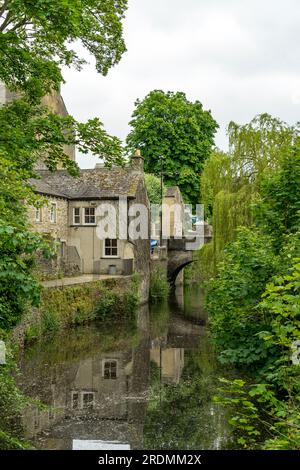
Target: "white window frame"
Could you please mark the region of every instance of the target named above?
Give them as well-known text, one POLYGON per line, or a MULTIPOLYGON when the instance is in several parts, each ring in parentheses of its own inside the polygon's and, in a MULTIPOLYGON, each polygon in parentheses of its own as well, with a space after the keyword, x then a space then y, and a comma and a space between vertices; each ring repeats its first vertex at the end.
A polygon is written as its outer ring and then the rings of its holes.
POLYGON ((36 207, 38 208, 35 208, 35 222, 37 223, 41 223, 42 221, 42 209, 40 207, 36 207))
POLYGON ((104 358, 106 359, 102 359, 102 378, 105 380, 117 380, 119 375, 119 362, 117 359, 113 358, 104 358), (110 378, 105 378, 105 363, 107 363, 108 362, 115 362, 116 364, 116 377, 114 378, 108 377, 110 378))
POLYGON ((73 207, 73 225, 80 225, 81 223, 81 212, 80 207, 73 207), (79 215, 79 222, 76 222, 75 220, 76 216, 78 217, 79 215), (78 210, 79 212, 79 214, 75 215, 75 211, 78 210))
POLYGON ((74 410, 79 410, 86 409, 89 407, 84 408, 84 395, 92 395, 93 397, 92 404, 92 408, 94 408, 95 404, 95 395, 96 395, 94 391, 90 391, 86 390, 82 391, 80 390, 78 391, 74 390, 72 391, 71 392, 71 409, 74 410), (74 395, 78 395, 78 407, 76 408, 74 408, 73 403, 74 403, 73 399, 74 395))
POLYGON ((92 395, 93 397, 92 402, 89 402, 92 404, 91 408, 94 408, 95 402, 95 392, 86 391, 82 391, 81 394, 81 409, 87 409, 90 407, 84 407, 84 395, 92 395))
MULTIPOLYGON (((94 207, 85 207, 81 208, 83 209, 83 225, 90 226, 95 226, 96 224, 96 208, 94 207), (90 210, 94 210, 94 218, 95 218, 94 222, 88 222, 88 224, 85 220, 85 213, 87 209, 90 210)), ((91 217, 90 215, 89 217, 91 217)))
POLYGON ((71 407, 73 410, 77 410, 81 409, 81 398, 80 391, 72 391, 71 394, 71 407), (73 405, 74 403, 74 395, 77 395, 78 397, 78 405, 76 409, 73 405))
POLYGON ((120 256, 119 249, 120 249, 119 244, 119 239, 104 239, 103 242, 103 258, 117 259, 121 257, 120 256), (117 255, 106 255, 105 251, 106 249, 106 240, 116 240, 117 242, 117 255))
POLYGON ((57 203, 55 202, 51 202, 50 205, 50 222, 54 224, 58 223, 57 222, 57 203), (54 210, 52 213, 52 208, 54 208, 54 210), (54 215, 54 217, 51 216, 54 215))

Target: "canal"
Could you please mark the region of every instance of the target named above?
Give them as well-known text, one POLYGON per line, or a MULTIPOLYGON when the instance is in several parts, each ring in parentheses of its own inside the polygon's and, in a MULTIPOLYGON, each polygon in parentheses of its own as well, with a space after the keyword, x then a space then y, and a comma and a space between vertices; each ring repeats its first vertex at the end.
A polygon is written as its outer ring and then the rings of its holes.
POLYGON ((218 377, 224 374, 218 365, 208 338, 206 314, 203 305, 203 291, 194 288, 178 289, 169 302, 140 308, 136 322, 131 324, 117 323, 97 323, 72 329, 43 340, 24 351, 20 360, 20 371, 16 380, 22 391, 32 399, 21 419, 24 436, 38 449, 183 449, 231 449, 231 440, 227 417, 223 408, 215 404, 213 399, 218 383, 218 377))

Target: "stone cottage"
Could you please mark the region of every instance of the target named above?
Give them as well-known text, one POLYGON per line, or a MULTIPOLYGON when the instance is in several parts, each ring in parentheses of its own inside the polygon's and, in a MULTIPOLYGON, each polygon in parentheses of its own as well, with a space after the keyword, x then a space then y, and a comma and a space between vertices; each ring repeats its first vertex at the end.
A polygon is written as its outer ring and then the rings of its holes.
POLYGON ((149 239, 131 239, 127 229, 126 236, 121 239, 118 235, 114 238, 99 239, 97 232, 97 226, 99 219, 98 210, 104 205, 110 204, 115 208, 118 220, 120 199, 126 202, 127 217, 128 223, 132 218, 132 204, 142 204, 149 212, 149 204, 144 179, 144 161, 138 152, 126 167, 114 167, 110 169, 98 164, 95 169, 81 170, 79 177, 72 177, 66 170, 59 170, 52 172, 45 170, 38 170, 39 178, 30 181, 36 192, 46 198, 46 204, 40 208, 30 208, 30 219, 34 231, 45 234, 56 242, 57 250, 57 257, 54 264, 44 266, 44 270, 52 272, 62 271, 66 276, 74 273, 93 274, 110 274, 129 275, 136 271, 145 274, 149 271, 149 260, 150 256, 149 239))
MULTIPOLYGON (((45 238, 53 241, 56 249, 56 256, 48 261, 38 257, 41 270, 47 276, 83 274, 108 274, 129 275, 135 272, 142 274, 142 287, 141 292, 145 294, 146 299, 149 281, 150 247, 149 236, 133 240, 128 230, 120 237, 118 231, 113 238, 100 239, 97 235, 97 226, 99 219, 97 212, 101 206, 109 204, 115 207, 116 213, 119 217, 119 200, 126 201, 126 216, 128 224, 133 218, 131 209, 134 204, 141 204, 149 213, 149 203, 144 178, 144 161, 138 151, 132 158, 131 163, 124 167, 114 167, 109 169, 100 164, 93 169, 80 171, 79 177, 72 177, 67 171, 59 169, 54 172, 48 171, 42 159, 36 165, 37 180, 33 178, 30 182, 35 191, 44 197, 44 206, 37 208, 29 207, 29 218, 33 231, 44 234, 45 238)), ((43 98, 42 102, 53 112, 66 117, 68 112, 60 92, 53 92, 43 98)), ((9 91, 4 84, 0 81, 0 107, 19 97, 17 93, 9 91)), ((65 145, 64 152, 71 160, 75 161, 75 147, 71 145, 65 145)))

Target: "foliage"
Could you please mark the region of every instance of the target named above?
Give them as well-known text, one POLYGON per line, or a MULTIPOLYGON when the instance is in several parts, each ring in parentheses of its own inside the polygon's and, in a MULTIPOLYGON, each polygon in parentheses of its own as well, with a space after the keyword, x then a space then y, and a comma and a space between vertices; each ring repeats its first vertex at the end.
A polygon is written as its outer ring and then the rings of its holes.
POLYGON ((122 21, 127 4, 126 0, 106 0, 100 3, 93 0, 77 1, 59 0, 43 1, 1 0, 0 5, 0 79, 9 92, 11 100, 0 109, 0 244, 1 263, 0 290, 0 327, 9 328, 15 325, 26 308, 37 304, 39 299, 39 286, 33 274, 34 252, 51 256, 51 251, 42 238, 32 234, 27 223, 27 215, 24 203, 38 207, 45 202, 35 194, 28 182, 29 178, 35 177, 35 167, 37 162, 43 158, 48 169, 52 171, 59 167, 65 168, 73 175, 78 174, 78 166, 66 155, 66 146, 75 144, 82 153, 91 152, 99 156, 109 165, 123 162, 120 140, 107 134, 98 118, 91 119, 86 123, 80 123, 70 116, 59 116, 42 104, 44 95, 55 95, 59 90, 62 79, 60 67, 74 65, 79 67, 83 62, 71 48, 71 43, 77 40, 95 57, 97 70, 105 75, 109 68, 119 61, 125 48, 122 36, 122 21))
POLYGON ((243 179, 246 178, 251 184, 259 184, 262 176, 279 167, 282 156, 289 152, 291 147, 299 140, 299 125, 289 126, 284 122, 265 113, 255 117, 250 123, 243 125, 239 125, 233 122, 229 123, 228 130, 230 151, 236 176, 243 179))
MULTIPOLYGON (((255 117, 249 124, 241 125, 231 122, 228 127, 229 143, 229 151, 227 155, 216 150, 205 163, 201 179, 201 194, 207 219, 213 224, 214 240, 214 251, 212 260, 213 270, 216 274, 218 264, 222 259, 224 249, 227 243, 234 241, 237 233, 236 229, 240 226, 251 226, 254 222, 258 224, 258 212, 262 222, 273 215, 273 221, 276 225, 276 214, 266 202, 270 195, 264 198, 266 205, 263 209, 260 199, 264 184, 266 196, 270 183, 269 177, 273 176, 276 180, 275 174, 282 166, 282 161, 285 155, 290 164, 290 170, 286 170, 286 177, 285 191, 288 196, 288 180, 292 173, 293 164, 290 158, 292 148, 296 162, 297 147, 299 139, 299 125, 289 126, 285 123, 267 114, 262 114, 255 117), (255 218, 253 213, 255 207, 255 218)), ((296 188, 298 178, 297 168, 291 180, 295 182, 290 189, 290 196, 296 204, 299 186, 296 188)), ((273 192, 273 198, 281 193, 281 189, 273 182, 273 189, 269 187, 269 193, 273 192)), ((280 195, 278 201, 284 213, 287 201, 283 201, 280 195)), ((277 234, 282 230, 278 227, 277 234)), ((271 234, 270 229, 265 232, 271 234)))
POLYGON ((122 21, 127 5, 127 0, 104 0, 100 2, 93 0, 44 0, 40 1, 16 0, 0 0, 0 7, 1 20, 0 25, 0 79, 11 89, 23 90, 28 95, 35 99, 40 98, 54 89, 58 89, 58 86, 62 79, 60 68, 74 64, 78 67, 84 63, 70 45, 76 41, 80 41, 84 48, 95 57, 97 71, 105 75, 112 66, 118 63, 125 50, 125 46, 122 36, 122 21))
POLYGON ((283 155, 279 170, 264 178, 261 185, 261 197, 256 206, 256 213, 257 221, 264 231, 273 235, 274 239, 274 243, 277 251, 283 247, 286 234, 294 233, 298 231, 300 226, 300 147, 291 149, 288 154, 283 155))
POLYGON ((147 449, 159 449, 163 450, 178 449, 215 449, 216 439, 221 448, 230 446, 230 438, 226 432, 226 412, 218 408, 213 402, 213 394, 216 386, 217 364, 215 363, 213 351, 211 351, 205 337, 203 337, 198 351, 185 351, 185 363, 181 378, 179 383, 165 383, 161 381, 158 368, 152 362, 151 392, 144 429, 144 444, 147 449))
POLYGON ((0 450, 6 450, 15 449, 17 450, 28 449, 29 445, 20 438, 22 432, 22 428, 20 422, 20 416, 27 403, 27 399, 22 394, 17 387, 12 376, 15 371, 16 367, 13 361, 12 352, 9 344, 7 342, 7 364, 0 367, 0 450))
POLYGON ((239 230, 236 241, 227 246, 223 261, 220 265, 215 279, 211 281, 207 298, 207 304, 211 320, 212 331, 222 362, 251 365, 264 360, 267 354, 266 348, 257 336, 264 323, 255 307, 257 306, 264 291, 266 284, 278 269, 278 261, 272 250, 271 240, 268 236, 260 235, 258 230, 244 228, 239 230))
POLYGON ((166 272, 162 267, 157 267, 152 270, 151 274, 150 285, 150 300, 153 302, 160 301, 168 298, 170 288, 166 272))
MULTIPOLYGON (((300 202, 300 178, 298 130, 266 115, 262 115, 246 126, 230 126, 229 131, 231 142, 231 168, 238 168, 239 181, 243 179, 243 185, 233 191, 227 191, 231 177, 225 181, 221 172, 220 185, 225 187, 214 196, 213 211, 215 259, 219 256, 215 279, 210 282, 207 304, 211 325, 211 332, 222 362, 234 364, 251 376, 246 380, 224 381, 216 401, 226 406, 233 406, 230 423, 236 430, 237 441, 243 448, 286 449, 300 449, 300 367, 290 361, 296 341, 300 339, 299 327, 300 305, 300 220, 299 216, 300 202), (236 204, 238 194, 246 196, 236 204), (235 233, 230 237, 229 229, 235 233), (239 225, 243 227, 233 231, 239 225)), ((212 182, 210 186, 219 188, 218 183, 212 182)))
POLYGON ((216 149, 204 163, 203 171, 200 178, 201 196, 201 201, 204 206, 205 214, 207 220, 212 221, 214 202, 217 195, 222 191, 231 192, 239 188, 238 181, 235 180, 232 165, 232 160, 229 155, 216 149))
POLYGON ((125 280, 116 284, 114 279, 103 281, 74 286, 58 289, 44 289, 41 296, 41 302, 38 310, 35 310, 31 316, 29 324, 25 331, 25 341, 31 343, 43 335, 74 326, 88 323, 95 319, 118 318, 134 318, 139 304, 138 287, 138 280, 135 279, 125 280))
MULTIPOLYGON (((151 204, 156 204, 160 205, 161 203, 161 182, 160 178, 152 174, 145 174, 145 181, 148 197, 151 204)), ((163 191, 162 193, 164 197, 166 190, 164 183, 163 186, 163 191)))
POLYGON ((140 148, 145 159, 145 170, 159 176, 161 168, 160 156, 163 156, 163 170, 165 183, 169 186, 179 185, 185 201, 194 204, 200 203, 200 186, 199 177, 205 161, 208 157, 214 143, 214 136, 218 126, 209 111, 205 111, 199 101, 189 102, 183 92, 164 92, 160 90, 153 90, 142 100, 137 100, 130 124, 132 129, 127 138, 127 148, 130 155, 136 148, 140 148))
POLYGON ((210 279, 214 277, 215 273, 215 266, 214 245, 212 241, 202 246, 198 251, 195 251, 193 256, 194 260, 191 264, 184 269, 184 284, 202 284, 206 282, 210 279))

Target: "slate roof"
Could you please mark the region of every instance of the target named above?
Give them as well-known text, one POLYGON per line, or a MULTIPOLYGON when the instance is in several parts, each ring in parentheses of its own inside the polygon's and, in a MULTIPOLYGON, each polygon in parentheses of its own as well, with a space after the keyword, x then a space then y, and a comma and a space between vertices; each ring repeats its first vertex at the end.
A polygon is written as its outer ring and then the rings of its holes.
POLYGON ((66 170, 60 170, 53 172, 46 170, 40 170, 38 173, 41 179, 31 179, 30 182, 37 192, 41 194, 65 198, 73 200, 96 199, 113 199, 123 195, 133 199, 136 195, 137 190, 142 177, 141 173, 134 171, 130 168, 115 167, 110 169, 106 168, 97 168, 90 170, 80 170, 80 177, 72 177, 66 170))

